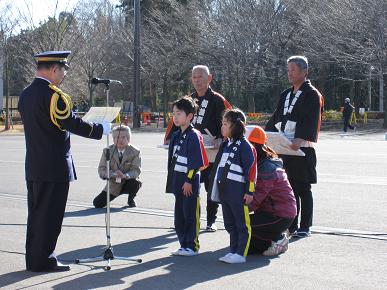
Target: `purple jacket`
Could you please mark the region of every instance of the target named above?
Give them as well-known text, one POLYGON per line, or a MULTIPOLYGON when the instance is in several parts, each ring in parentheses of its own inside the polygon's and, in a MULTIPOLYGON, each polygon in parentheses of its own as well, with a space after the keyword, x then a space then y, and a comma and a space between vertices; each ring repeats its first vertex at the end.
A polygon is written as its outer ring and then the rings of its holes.
POLYGON ((287 176, 283 167, 282 160, 278 158, 272 159, 266 158, 259 161, 257 165, 257 172, 258 172, 255 192, 253 197, 253 201, 249 206, 250 211, 263 211, 279 217, 292 218, 296 216, 297 209, 296 208, 296 202, 293 191, 289 183, 287 176))

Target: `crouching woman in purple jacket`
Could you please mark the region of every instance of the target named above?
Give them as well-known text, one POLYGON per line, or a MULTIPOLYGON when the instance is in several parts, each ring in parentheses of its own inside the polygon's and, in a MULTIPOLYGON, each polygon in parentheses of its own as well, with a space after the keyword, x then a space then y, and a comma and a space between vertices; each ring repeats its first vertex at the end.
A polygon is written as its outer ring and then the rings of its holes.
POLYGON ((290 185, 281 160, 275 152, 265 144, 266 140, 266 133, 260 126, 254 126, 248 136, 248 140, 255 146, 257 153, 257 179, 255 192, 253 197, 253 201, 249 205, 252 234, 250 243, 249 254, 262 254, 266 256, 271 256, 278 255, 287 251, 289 240, 287 236, 284 232, 289 228, 296 215, 296 202, 293 191, 290 185))

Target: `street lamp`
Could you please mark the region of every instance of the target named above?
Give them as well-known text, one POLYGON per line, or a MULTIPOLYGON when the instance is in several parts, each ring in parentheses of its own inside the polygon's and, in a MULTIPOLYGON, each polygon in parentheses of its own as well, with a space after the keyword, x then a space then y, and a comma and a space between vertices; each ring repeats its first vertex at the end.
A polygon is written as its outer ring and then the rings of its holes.
POLYGON ((141 92, 140 79, 140 0, 134 0, 134 99, 133 97, 134 103, 133 126, 135 128, 140 128, 140 119, 139 104, 139 100, 141 92))
POLYGON ((376 69, 372 66, 371 65, 369 71, 368 88, 368 96, 369 110, 371 110, 371 102, 372 98, 371 97, 372 95, 371 84, 372 70, 376 69))
POLYGON ((133 58, 134 62, 133 69, 133 128, 140 128, 140 118, 139 101, 141 93, 140 63, 140 58, 141 54, 140 47, 140 0, 133 0, 133 8, 129 9, 128 10, 129 0, 123 1, 121 5, 117 5, 116 8, 120 8, 126 11, 126 15, 125 20, 125 24, 129 24, 127 22, 129 18, 129 12, 134 11, 134 32, 133 30, 134 37, 134 41, 133 58))

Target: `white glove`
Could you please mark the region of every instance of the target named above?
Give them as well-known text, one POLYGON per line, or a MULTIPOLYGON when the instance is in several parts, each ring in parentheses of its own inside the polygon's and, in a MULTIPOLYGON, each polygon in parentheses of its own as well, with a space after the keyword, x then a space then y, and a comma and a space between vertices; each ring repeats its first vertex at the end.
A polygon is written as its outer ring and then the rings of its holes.
POLYGON ((104 122, 103 124, 102 122, 103 130, 103 135, 108 135, 110 133, 112 124, 109 122, 104 122))

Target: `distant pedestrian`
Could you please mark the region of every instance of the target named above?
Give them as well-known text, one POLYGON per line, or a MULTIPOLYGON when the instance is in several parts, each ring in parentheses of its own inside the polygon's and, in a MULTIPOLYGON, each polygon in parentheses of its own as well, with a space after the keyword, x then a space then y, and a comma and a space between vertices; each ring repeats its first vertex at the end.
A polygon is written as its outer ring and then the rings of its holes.
POLYGON ((346 98, 344 103, 343 116, 343 120, 344 126, 343 131, 346 132, 347 132, 347 128, 350 128, 351 130, 355 130, 356 128, 350 124, 350 120, 353 112, 355 108, 351 105, 350 100, 349 98, 346 98))

